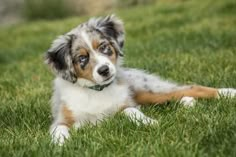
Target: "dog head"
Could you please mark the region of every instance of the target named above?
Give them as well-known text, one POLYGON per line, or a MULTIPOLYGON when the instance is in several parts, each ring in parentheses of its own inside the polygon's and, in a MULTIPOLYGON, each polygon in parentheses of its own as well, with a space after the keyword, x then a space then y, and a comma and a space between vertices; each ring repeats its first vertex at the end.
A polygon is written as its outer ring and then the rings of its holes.
POLYGON ((54 40, 52 45, 50 49, 46 52, 46 61, 52 68, 55 73, 64 79, 73 83, 78 83, 81 85, 103 85, 111 83, 116 77, 117 66, 121 60, 123 55, 122 51, 124 40, 124 29, 122 21, 113 15, 102 18, 93 18, 86 22, 80 25, 66 34, 60 36, 54 40))

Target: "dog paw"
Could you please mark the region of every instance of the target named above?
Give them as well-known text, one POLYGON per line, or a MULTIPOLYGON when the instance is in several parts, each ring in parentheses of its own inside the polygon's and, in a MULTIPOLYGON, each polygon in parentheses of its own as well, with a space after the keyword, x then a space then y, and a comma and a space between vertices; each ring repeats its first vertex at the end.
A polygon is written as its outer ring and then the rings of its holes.
POLYGON ((196 104, 196 100, 192 97, 182 97, 182 100, 181 98, 180 103, 187 107, 192 107, 196 104))
POLYGON ((50 130, 52 131, 50 131, 52 138, 52 142, 59 145, 60 146, 62 146, 64 144, 65 140, 69 138, 69 134, 68 127, 63 125, 59 125, 57 126, 50 130))
POLYGON ((145 125, 153 125, 158 124, 158 121, 149 117, 144 115, 141 111, 136 108, 132 107, 128 108, 127 107, 124 111, 125 115, 128 116, 131 121, 135 122, 138 126, 142 124, 145 125))
POLYGON ((221 88, 219 89, 218 90, 219 96, 227 97, 232 98, 232 97, 236 97, 236 89, 232 88, 221 88))
POLYGON ((147 117, 145 117, 145 118, 141 120, 141 123, 145 125, 157 125, 158 123, 158 121, 154 119, 147 117))

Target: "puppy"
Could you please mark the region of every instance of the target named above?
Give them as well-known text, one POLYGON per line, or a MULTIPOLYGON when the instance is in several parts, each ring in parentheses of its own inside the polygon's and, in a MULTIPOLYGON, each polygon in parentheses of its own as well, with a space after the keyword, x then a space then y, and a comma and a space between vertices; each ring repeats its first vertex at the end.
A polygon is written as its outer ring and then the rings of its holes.
POLYGON ((122 21, 113 15, 108 17, 93 18, 86 22, 81 24, 64 35, 62 35, 55 39, 51 47, 46 53, 46 63, 49 65, 56 75, 54 82, 54 92, 52 98, 52 113, 54 119, 50 129, 50 133, 54 142, 59 144, 63 144, 65 139, 69 138, 69 127, 79 128, 88 123, 97 124, 107 117, 121 111, 128 116, 130 120, 138 124, 142 123, 147 124, 155 124, 157 121, 146 116, 137 108, 138 105, 149 104, 159 104, 167 101, 174 100, 180 101, 183 105, 193 106, 195 102, 195 98, 219 98, 220 95, 232 97, 236 95, 236 89, 228 88, 223 88, 219 89, 192 85, 182 86, 175 83, 163 80, 156 76, 151 75, 139 70, 122 67, 122 62, 123 54, 122 50, 124 43, 124 27, 122 21))

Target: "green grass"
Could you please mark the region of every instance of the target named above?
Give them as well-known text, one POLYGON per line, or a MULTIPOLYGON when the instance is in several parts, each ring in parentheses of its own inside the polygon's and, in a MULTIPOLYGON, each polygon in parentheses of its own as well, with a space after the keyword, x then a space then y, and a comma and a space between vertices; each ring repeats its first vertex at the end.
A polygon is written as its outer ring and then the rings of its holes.
MULTIPOLYGON (((0 134, 0 156, 5 157, 9 156, 13 157, 52 156, 163 156, 236 156, 236 99, 206 100, 199 101, 196 107, 187 109, 174 102, 164 105, 141 108, 146 114, 159 120, 159 126, 137 126, 120 114, 112 117, 98 126, 87 126, 77 131, 73 130, 71 139, 62 148, 51 144, 48 130, 51 120, 49 100, 52 92, 51 84, 53 77, 46 65, 43 64, 43 54, 47 49, 54 38, 59 35, 68 31, 88 17, 76 18, 54 21, 40 21, 15 25, 8 28, 1 28, 0 33, 0 134)), ((197 1, 180 1, 160 2, 155 5, 135 8, 121 11, 117 13, 125 22, 127 36, 125 46, 125 66, 144 69, 172 80, 187 84, 195 83, 207 86, 220 87, 236 87, 236 2, 232 0, 201 0, 197 1)))

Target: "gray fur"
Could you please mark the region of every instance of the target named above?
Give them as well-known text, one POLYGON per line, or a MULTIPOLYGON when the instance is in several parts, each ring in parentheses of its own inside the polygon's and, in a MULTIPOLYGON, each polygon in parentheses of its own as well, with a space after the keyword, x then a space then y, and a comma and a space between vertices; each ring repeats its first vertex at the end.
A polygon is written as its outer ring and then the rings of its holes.
POLYGON ((123 48, 124 42, 124 29, 123 22, 114 15, 113 15, 102 18, 93 18, 89 20, 87 24, 89 26, 87 27, 92 27, 102 32, 105 36, 113 38, 118 44, 120 48, 123 48))

